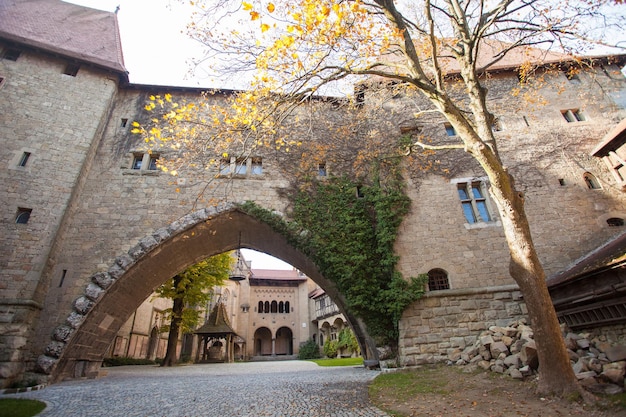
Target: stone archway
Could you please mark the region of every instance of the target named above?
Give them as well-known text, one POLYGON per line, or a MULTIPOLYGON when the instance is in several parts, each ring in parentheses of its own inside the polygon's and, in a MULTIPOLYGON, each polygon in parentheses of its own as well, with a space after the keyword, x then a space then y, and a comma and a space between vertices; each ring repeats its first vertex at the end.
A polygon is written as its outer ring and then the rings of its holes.
POLYGON ((275 351, 276 355, 293 355, 293 333, 291 329, 287 327, 282 327, 277 330, 275 338, 275 351))
POLYGON ((245 213, 232 203, 200 210, 186 216, 146 237, 126 253, 118 257, 108 271, 94 274, 85 290, 85 295, 75 300, 72 311, 65 323, 54 329, 53 338, 37 361, 41 370, 50 375, 51 382, 68 378, 96 376, 106 350, 125 320, 156 287, 177 273, 205 258, 240 247, 261 251, 281 259, 297 268, 319 284, 334 301, 355 330, 364 358, 370 362, 378 359, 374 342, 368 335, 365 325, 360 319, 349 314, 345 308, 346 300, 333 283, 324 278, 309 258, 291 246, 283 236, 275 232, 266 224, 245 213))

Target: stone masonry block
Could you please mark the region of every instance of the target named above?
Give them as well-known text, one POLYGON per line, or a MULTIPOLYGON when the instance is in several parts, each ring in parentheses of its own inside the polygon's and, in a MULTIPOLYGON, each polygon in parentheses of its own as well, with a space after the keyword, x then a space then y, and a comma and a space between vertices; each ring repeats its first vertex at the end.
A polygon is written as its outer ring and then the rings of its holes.
POLYGON ((109 288, 110 286, 114 281, 114 279, 109 273, 105 272, 101 272, 94 274, 91 278, 92 281, 105 290, 109 288))
POLYGON ((74 307, 79 314, 85 315, 93 306, 94 304, 95 303, 85 296, 80 297, 74 301, 74 307))
POLYGON ((101 287, 93 283, 89 283, 86 288, 85 290, 85 294, 89 299, 93 301, 97 301, 105 292, 101 287))
POLYGON ((69 341, 70 338, 74 331, 75 330, 71 327, 66 325, 62 325, 55 328, 53 335, 54 340, 65 342, 69 341))

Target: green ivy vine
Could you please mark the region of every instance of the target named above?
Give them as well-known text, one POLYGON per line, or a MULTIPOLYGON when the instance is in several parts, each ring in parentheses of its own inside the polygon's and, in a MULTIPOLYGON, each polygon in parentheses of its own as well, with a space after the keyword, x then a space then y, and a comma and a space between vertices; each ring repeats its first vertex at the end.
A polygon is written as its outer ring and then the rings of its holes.
POLYGON ((423 294, 424 277, 404 279, 396 267, 398 257, 394 251, 394 244, 401 221, 409 210, 410 200, 403 192, 403 182, 399 174, 388 176, 383 182, 377 172, 369 184, 353 181, 346 177, 331 177, 324 180, 312 180, 299 184, 289 197, 293 204, 289 222, 251 202, 242 205, 242 210, 268 224, 276 231, 286 237, 289 243, 313 259, 323 276, 334 282, 347 301, 347 307, 351 313, 363 319, 370 334, 378 344, 397 345, 399 320, 405 308, 423 294))

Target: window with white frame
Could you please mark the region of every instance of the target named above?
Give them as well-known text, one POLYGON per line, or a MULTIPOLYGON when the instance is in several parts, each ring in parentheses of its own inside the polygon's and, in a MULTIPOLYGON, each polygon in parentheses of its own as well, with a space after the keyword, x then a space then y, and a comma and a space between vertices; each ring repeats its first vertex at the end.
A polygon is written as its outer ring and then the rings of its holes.
POLYGON ((245 178, 262 177, 264 173, 263 166, 263 162, 261 157, 243 157, 239 158, 233 157, 222 158, 220 162, 219 171, 219 176, 226 177, 232 175, 238 178, 245 178))
POLYGON ((473 224, 483 222, 491 222, 492 220, 489 203, 487 197, 487 188, 485 180, 475 179, 467 182, 457 182, 457 187, 458 195, 460 199, 464 216, 469 224, 473 224))

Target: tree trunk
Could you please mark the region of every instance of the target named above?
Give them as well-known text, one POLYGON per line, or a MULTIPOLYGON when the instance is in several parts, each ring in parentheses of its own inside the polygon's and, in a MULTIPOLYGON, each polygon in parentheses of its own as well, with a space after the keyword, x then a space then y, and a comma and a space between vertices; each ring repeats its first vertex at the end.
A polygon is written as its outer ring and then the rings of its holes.
MULTIPOLYGON (((528 309, 528 314, 533 328, 539 362, 539 380, 537 391, 543 395, 564 395, 578 392, 583 393, 571 366, 555 310, 546 283, 545 272, 540 262, 532 240, 529 224, 525 213, 523 196, 514 189, 511 177, 505 173, 504 185, 496 180, 500 187, 492 185, 492 194, 498 206, 506 238, 511 256, 510 273, 519 286, 528 309)), ((503 179, 497 176, 493 178, 503 179)))
MULTIPOLYGON (((178 339, 184 306, 183 297, 178 297, 173 299, 172 316, 170 324, 166 354, 161 365, 162 366, 174 366, 177 362, 176 354, 177 352, 178 339)), ((174 287, 177 288, 181 280, 177 275, 174 279, 174 287)))

